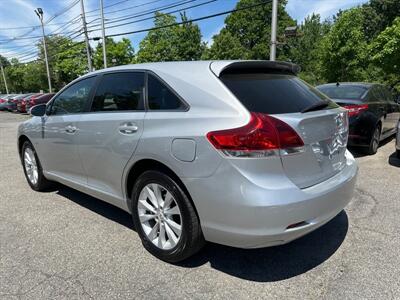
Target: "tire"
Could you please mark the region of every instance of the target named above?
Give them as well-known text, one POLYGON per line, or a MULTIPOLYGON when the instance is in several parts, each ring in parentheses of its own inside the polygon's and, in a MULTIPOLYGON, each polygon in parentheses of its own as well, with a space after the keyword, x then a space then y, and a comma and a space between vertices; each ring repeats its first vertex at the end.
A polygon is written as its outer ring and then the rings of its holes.
POLYGON ((21 154, 21 160, 23 167, 25 176, 28 183, 33 190, 38 191, 46 191, 51 187, 53 183, 45 178, 43 174, 43 170, 35 150, 33 146, 30 141, 25 141, 22 147, 21 154))
POLYGON ((175 263, 184 260, 197 252, 204 246, 205 242, 201 229, 199 219, 193 206, 188 196, 179 185, 170 176, 158 171, 145 171, 135 182, 132 192, 132 216, 135 227, 139 235, 146 250, 156 257, 164 261, 171 263, 175 263), (160 199, 158 203, 151 200, 160 199), (145 220, 150 216, 152 217, 147 221, 145 220), (180 232, 177 225, 180 225, 180 232))
POLYGON ((367 152, 368 155, 372 155, 376 154, 378 149, 381 135, 381 128, 379 124, 378 126, 376 126, 371 137, 370 143, 368 147, 367 152))

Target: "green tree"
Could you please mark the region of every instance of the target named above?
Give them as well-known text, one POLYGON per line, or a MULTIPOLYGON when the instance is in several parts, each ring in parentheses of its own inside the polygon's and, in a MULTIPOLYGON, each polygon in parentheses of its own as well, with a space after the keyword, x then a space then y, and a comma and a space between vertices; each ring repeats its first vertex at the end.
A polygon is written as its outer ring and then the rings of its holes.
POLYGON ((10 64, 7 68, 7 81, 9 88, 9 90, 18 93, 25 92, 24 81, 23 82, 24 70, 24 64, 22 64, 15 58, 10 59, 10 64))
MULTIPOLYGON (((139 50, 137 54, 137 62, 141 63, 145 62, 168 61, 172 61, 176 59, 176 49, 174 43, 174 31, 173 27, 167 27, 150 31, 145 38, 141 41, 139 46, 139 50)), ((170 25, 176 23, 176 19, 174 16, 157 12, 156 11, 155 16, 154 27, 161 27, 170 25)))
POLYGON ((246 59, 248 53, 245 48, 241 45, 240 41, 228 31, 224 27, 219 34, 213 36, 213 44, 208 48, 204 52, 202 58, 205 59, 217 60, 220 59, 224 60, 233 59, 246 59))
POLYGON ((23 75, 22 79, 23 83, 23 90, 27 92, 39 92, 40 90, 44 90, 44 87, 47 87, 47 79, 46 74, 41 71, 43 71, 42 64, 41 62, 34 61, 29 63, 24 64, 23 69, 23 75))
POLYGON ((323 36, 329 32, 331 26, 329 22, 321 22, 319 15, 312 14, 311 16, 307 16, 304 21, 299 27, 298 32, 296 37, 289 37, 287 41, 290 53, 289 57, 291 61, 301 66, 301 71, 300 76, 307 81, 314 84, 320 83, 323 79, 321 76, 317 57, 318 57, 321 50, 321 43, 323 36))
POLYGON ((391 85, 397 88, 400 92, 400 17, 398 17, 393 21, 393 25, 388 27, 377 36, 370 46, 371 61, 377 68, 381 68, 385 74, 384 79, 391 85))
MULTIPOLYGON (((225 35, 222 39, 229 39, 230 44, 239 41, 244 51, 242 57, 253 59, 269 59, 271 24, 271 18, 272 4, 266 4, 249 9, 238 11, 228 16, 225 20, 225 29, 221 34, 225 35), (226 32, 236 39, 236 41, 228 36, 226 32)), ((295 21, 289 16, 285 10, 287 0, 279 1, 278 12, 278 36, 283 36, 286 27, 295 25, 295 21)), ((237 9, 257 4, 263 0, 240 0, 236 5, 237 9)), ((221 42, 212 47, 214 53, 223 53, 227 54, 226 47, 221 42), (219 50, 217 47, 223 47, 219 50)), ((287 59, 288 55, 288 47, 283 48, 278 48, 277 55, 278 59, 287 59)), ((232 54, 236 54, 235 50, 232 54)))
MULTIPOLYGON (((199 60, 205 47, 201 39, 202 38, 199 26, 190 22, 185 24, 156 29, 149 32, 145 38, 141 41, 139 50, 137 56, 137 62, 175 61, 184 60, 199 60)), ((154 27, 160 27, 172 25, 177 23, 175 16, 156 12, 155 16, 154 27)), ((181 14, 181 21, 189 21, 185 14, 181 14)))
MULTIPOLYGON (((85 44, 81 42, 77 42, 73 41, 69 38, 58 35, 46 37, 46 42, 49 66, 53 87, 56 91, 74 79, 84 74, 88 71, 86 51, 85 44)), ((39 55, 39 59, 41 62, 40 74, 44 74, 46 79, 47 77, 45 62, 45 57, 42 43, 38 43, 39 55)), ((42 84, 42 88, 46 91, 48 90, 47 79, 42 84)))
MULTIPOLYGON (((125 38, 117 42, 111 38, 106 38, 106 43, 107 65, 108 67, 129 64, 134 62, 134 50, 129 39, 125 38)), ((94 67, 97 69, 101 69, 104 67, 103 58, 103 54, 102 43, 99 43, 96 47, 93 57, 94 63, 94 67)))
MULTIPOLYGON (((174 44, 176 48, 176 60, 182 60, 186 61, 191 60, 198 60, 200 59, 205 48, 205 45, 202 41, 202 37, 200 29, 198 25, 189 22, 187 23, 173 27, 173 36, 174 44)), ((181 16, 182 21, 186 22, 189 20, 184 12, 181 16)))
MULTIPOLYGON (((7 74, 8 68, 10 65, 9 61, 4 57, 0 55, 0 65, 1 63, 4 69, 5 74, 6 72, 6 76, 7 78, 7 74)), ((2 74, 0 74, 0 91, 1 93, 5 93, 6 92, 5 85, 4 83, 2 74)), ((8 81, 8 87, 10 88, 8 81)))
POLYGON ((325 35, 321 42, 321 52, 319 57, 321 65, 321 72, 325 79, 331 82, 338 81, 360 81, 364 79, 366 75, 365 70, 367 66, 367 43, 363 28, 364 19, 361 8, 354 8, 343 12, 337 19, 328 34, 325 35))

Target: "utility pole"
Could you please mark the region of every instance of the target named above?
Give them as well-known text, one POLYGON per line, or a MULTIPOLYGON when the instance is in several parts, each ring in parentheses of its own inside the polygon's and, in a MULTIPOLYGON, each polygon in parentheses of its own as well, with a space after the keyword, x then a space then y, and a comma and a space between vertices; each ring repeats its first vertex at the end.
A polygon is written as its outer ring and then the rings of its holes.
POLYGON ((277 33, 277 27, 278 7, 278 0, 273 0, 272 5, 272 14, 271 33, 270 53, 270 59, 271 61, 275 61, 276 59, 276 49, 277 39, 276 41, 277 33))
POLYGON ((1 60, 0 62, 0 66, 4 82, 6 90, 6 94, 9 94, 7 83, 4 70, 1 60))
POLYGON ((43 39, 43 46, 44 50, 46 67, 48 80, 49 92, 50 93, 52 93, 51 79, 50 74, 48 60, 46 43, 45 38, 45 34, 43 20, 43 12, 42 8, 37 8, 35 11, 35 12, 39 18, 41 23, 43 39))
POLYGON ((90 47, 87 30, 87 25, 85 16, 85 12, 83 0, 80 0, 81 6, 81 10, 83 26, 84 33, 86 45, 87 58, 88 62, 88 67, 90 73, 92 70, 92 64, 90 51, 90 47))
POLYGON ((106 49, 106 41, 105 34, 104 17, 103 4, 103 0, 100 0, 100 8, 101 16, 102 34, 103 52, 104 69, 105 68, 107 68, 107 64, 106 49))

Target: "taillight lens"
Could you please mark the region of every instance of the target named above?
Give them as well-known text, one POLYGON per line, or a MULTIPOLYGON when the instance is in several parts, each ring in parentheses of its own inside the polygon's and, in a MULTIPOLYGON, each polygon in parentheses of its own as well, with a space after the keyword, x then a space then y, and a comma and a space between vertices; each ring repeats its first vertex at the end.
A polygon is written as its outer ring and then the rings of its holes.
POLYGON ((304 143, 297 133, 289 125, 282 121, 266 114, 252 112, 250 122, 246 125, 242 127, 231 129, 209 132, 207 138, 215 148, 220 150, 225 154, 229 156, 240 157, 264 157, 278 154, 282 149, 284 154, 292 153, 294 151, 287 151, 287 149, 293 149, 303 147, 304 143))
POLYGON ((346 108, 348 111, 348 116, 350 117, 355 116, 368 109, 368 104, 363 104, 359 105, 345 105, 344 108, 346 108))

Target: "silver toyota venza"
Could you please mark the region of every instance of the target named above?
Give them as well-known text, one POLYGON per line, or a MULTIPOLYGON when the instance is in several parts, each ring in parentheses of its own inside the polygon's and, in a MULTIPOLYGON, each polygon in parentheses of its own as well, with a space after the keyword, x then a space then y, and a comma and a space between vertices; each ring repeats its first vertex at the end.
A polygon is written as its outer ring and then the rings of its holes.
POLYGON ((354 158, 346 149, 348 134, 348 113, 296 76, 297 66, 289 63, 264 61, 198 61, 139 64, 105 69, 80 77, 65 87, 46 105, 38 105, 31 109, 32 118, 20 125, 18 133, 18 148, 27 181, 34 190, 41 191, 47 188, 51 182, 59 182, 117 206, 132 214, 135 227, 146 249, 159 258, 171 262, 183 260, 198 251, 208 241, 241 248, 259 248, 287 243, 316 229, 337 215, 351 199, 358 169, 354 158))

